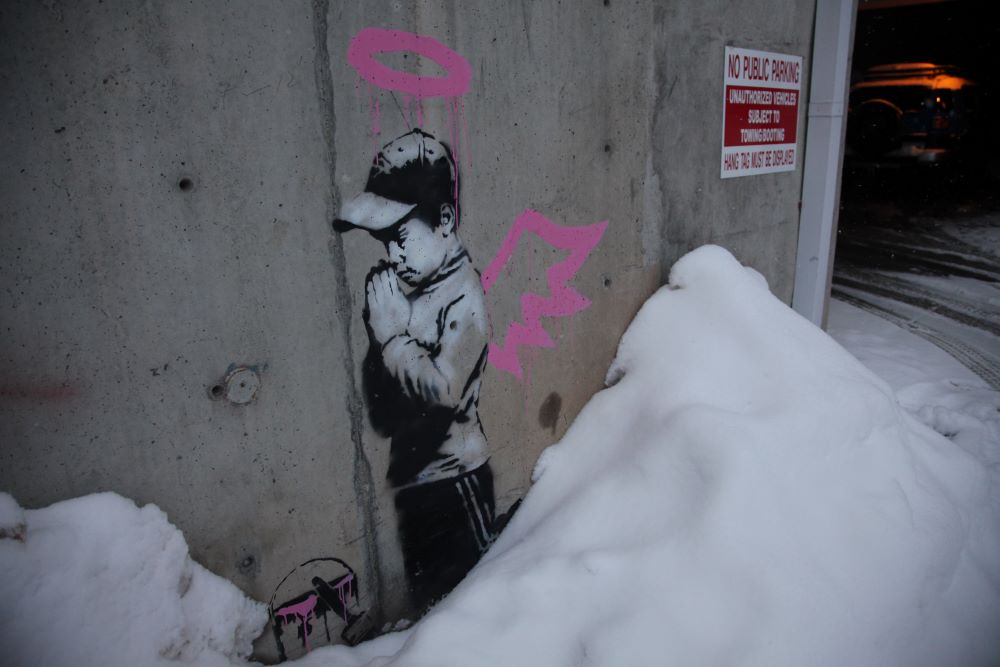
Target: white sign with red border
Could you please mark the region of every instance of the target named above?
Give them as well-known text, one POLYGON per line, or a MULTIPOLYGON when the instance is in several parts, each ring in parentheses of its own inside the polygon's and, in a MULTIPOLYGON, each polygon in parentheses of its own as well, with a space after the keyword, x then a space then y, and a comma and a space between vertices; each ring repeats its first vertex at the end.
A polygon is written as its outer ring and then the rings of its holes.
POLYGON ((802 57, 798 56, 730 47, 725 47, 725 63, 721 178, 728 178, 796 170, 797 161, 797 129, 803 72, 802 57))

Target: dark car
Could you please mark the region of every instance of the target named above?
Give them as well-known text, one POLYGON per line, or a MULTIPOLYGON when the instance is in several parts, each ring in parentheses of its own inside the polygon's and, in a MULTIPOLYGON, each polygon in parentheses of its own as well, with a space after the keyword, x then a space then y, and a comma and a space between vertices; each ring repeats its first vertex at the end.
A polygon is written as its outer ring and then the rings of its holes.
POLYGON ((865 71, 862 79, 851 87, 848 116, 846 157, 856 159, 883 162, 937 164, 974 156, 982 147, 979 111, 979 85, 955 67, 928 63, 899 63, 876 66, 865 71))

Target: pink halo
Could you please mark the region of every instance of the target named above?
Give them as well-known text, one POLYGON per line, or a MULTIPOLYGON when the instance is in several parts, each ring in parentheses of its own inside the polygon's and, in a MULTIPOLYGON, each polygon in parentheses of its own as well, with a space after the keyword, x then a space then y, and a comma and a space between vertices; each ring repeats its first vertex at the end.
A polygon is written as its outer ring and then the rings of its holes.
POLYGON ((368 28, 358 33, 352 40, 347 53, 348 61, 363 78, 379 88, 404 92, 416 98, 441 97, 458 97, 468 91, 472 73, 471 66, 462 56, 435 39, 405 31, 368 28), (447 75, 443 77, 420 76, 393 69, 379 62, 374 56, 388 52, 411 52, 432 60, 446 70, 447 75))

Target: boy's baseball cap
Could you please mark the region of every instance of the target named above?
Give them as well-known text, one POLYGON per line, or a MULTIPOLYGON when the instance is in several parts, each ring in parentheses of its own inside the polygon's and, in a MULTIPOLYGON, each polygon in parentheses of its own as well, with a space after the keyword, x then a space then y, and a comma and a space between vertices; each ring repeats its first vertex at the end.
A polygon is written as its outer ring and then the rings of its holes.
POLYGON ((375 157, 364 192, 344 204, 333 224, 336 231, 345 231, 355 228, 379 231, 395 225, 421 203, 456 203, 456 169, 450 150, 432 136, 417 128, 385 145, 375 157))

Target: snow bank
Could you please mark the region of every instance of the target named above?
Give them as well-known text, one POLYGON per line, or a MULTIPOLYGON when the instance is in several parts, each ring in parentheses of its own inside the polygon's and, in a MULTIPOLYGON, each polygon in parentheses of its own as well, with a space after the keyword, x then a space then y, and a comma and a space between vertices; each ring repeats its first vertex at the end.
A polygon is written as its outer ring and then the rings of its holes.
POLYGON ((726 251, 709 245, 686 256, 675 265, 669 283, 648 301, 624 336, 608 378, 611 386, 590 401, 560 443, 548 448, 536 467, 536 483, 499 541, 454 593, 411 629, 356 649, 319 649, 300 661, 300 665, 849 665, 996 665, 1000 622, 1000 507, 989 491, 997 471, 908 415, 889 387, 832 340, 771 296, 759 274, 740 266, 726 251))
MULTIPOLYGON (((535 469, 536 483, 499 541, 456 591, 413 627, 355 647, 325 647, 296 662, 302 667, 364 665, 771 665, 986 665, 1000 662, 1000 436, 996 394, 970 378, 927 371, 943 360, 865 326, 845 331, 859 357, 884 368, 899 396, 840 346, 771 296, 762 277, 711 245, 685 256, 672 270, 670 284, 648 300, 623 338, 605 389, 588 403, 561 442, 546 450, 535 469), (906 351, 886 356, 886 346, 898 345, 906 351)), ((266 619, 264 608, 191 560, 184 539, 160 510, 105 493, 24 512, 7 494, 0 494, 0 661, 10 666, 229 665, 245 657, 266 619)))
POLYGON ((133 502, 107 492, 58 503, 44 509, 22 511, 6 493, 0 500, 5 525, 8 515, 24 517, 23 540, 0 538, 0 662, 10 667, 111 666, 134 667, 175 664, 177 660, 208 666, 232 664, 235 659, 249 655, 252 639, 259 634, 267 618, 264 606, 247 599, 232 585, 191 560, 183 536, 153 504, 138 509, 133 502))

